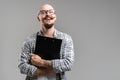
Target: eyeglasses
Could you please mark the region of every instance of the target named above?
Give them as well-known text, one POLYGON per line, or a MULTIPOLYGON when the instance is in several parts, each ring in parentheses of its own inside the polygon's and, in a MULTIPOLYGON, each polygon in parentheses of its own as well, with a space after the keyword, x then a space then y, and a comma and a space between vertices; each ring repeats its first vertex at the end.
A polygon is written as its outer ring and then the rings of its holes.
POLYGON ((52 9, 48 10, 40 10, 39 14, 40 14, 44 15, 50 13, 48 14, 52 15, 56 12, 52 9))

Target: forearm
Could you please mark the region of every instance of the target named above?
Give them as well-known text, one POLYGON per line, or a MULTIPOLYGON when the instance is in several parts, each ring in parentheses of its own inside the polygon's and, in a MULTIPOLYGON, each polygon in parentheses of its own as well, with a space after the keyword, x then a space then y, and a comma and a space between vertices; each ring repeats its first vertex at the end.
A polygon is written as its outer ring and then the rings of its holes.
POLYGON ((43 66, 44 66, 49 69, 53 69, 52 66, 52 64, 50 60, 42 60, 44 61, 43 66))
POLYGON ((67 59, 59 59, 61 60, 57 59, 59 60, 52 60, 53 69, 54 69, 56 73, 65 72, 66 71, 70 71, 72 68, 73 64, 73 60, 67 59))
POLYGON ((36 71, 37 67, 34 66, 27 63, 25 63, 21 62, 18 66, 20 70, 20 71, 22 74, 26 74, 28 76, 33 76, 34 72, 36 71))
POLYGON ((43 67, 49 69, 53 69, 52 64, 53 63, 49 60, 44 60, 43 58, 41 63, 41 60, 38 65, 39 67, 43 67))
POLYGON ((51 74, 55 74, 55 71, 52 69, 48 69, 41 67, 39 68, 34 72, 34 76, 38 76, 51 74))
POLYGON ((51 61, 49 60, 40 59, 40 57, 38 57, 38 56, 33 54, 31 60, 32 65, 36 66, 38 69, 34 72, 34 76, 46 75, 51 74, 55 74, 55 71, 53 70, 51 61))
POLYGON ((43 59, 39 56, 35 54, 31 54, 31 64, 38 67, 42 67, 50 69, 52 69, 52 64, 50 60, 47 60, 43 59))

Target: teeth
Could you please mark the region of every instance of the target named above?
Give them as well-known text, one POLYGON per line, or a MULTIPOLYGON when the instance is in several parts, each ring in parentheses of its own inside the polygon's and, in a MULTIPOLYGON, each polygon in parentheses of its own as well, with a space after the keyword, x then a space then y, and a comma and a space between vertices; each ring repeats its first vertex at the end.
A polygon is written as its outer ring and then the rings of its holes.
POLYGON ((48 17, 48 18, 45 19, 50 20, 52 19, 48 17))
POLYGON ((52 20, 49 18, 47 18, 47 20, 52 20))

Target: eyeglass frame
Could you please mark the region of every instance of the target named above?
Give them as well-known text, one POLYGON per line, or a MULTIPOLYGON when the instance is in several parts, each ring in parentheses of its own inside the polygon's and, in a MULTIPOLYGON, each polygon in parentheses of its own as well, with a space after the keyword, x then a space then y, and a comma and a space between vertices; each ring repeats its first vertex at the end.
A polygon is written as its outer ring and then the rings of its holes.
POLYGON ((40 15, 47 15, 49 13, 51 15, 55 14, 55 10, 51 9, 49 10, 40 10, 38 14, 38 15, 42 14, 40 15))

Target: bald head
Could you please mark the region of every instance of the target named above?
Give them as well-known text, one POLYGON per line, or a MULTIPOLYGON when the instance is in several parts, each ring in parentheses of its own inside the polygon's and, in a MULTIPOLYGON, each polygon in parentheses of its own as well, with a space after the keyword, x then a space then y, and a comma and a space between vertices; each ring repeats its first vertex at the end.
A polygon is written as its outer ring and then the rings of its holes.
POLYGON ((50 9, 54 10, 54 8, 49 4, 45 4, 41 6, 40 9, 41 10, 50 10, 50 9))
POLYGON ((49 10, 53 10, 51 11, 55 12, 54 8, 49 4, 45 4, 43 5, 39 8, 38 15, 40 15, 40 11, 43 11, 46 10, 44 11, 49 10))
POLYGON ((51 29, 49 28, 53 27, 54 24, 56 20, 56 16, 54 8, 49 4, 45 4, 41 6, 40 9, 40 10, 37 17, 40 22, 41 20, 42 25, 48 29, 51 29))

